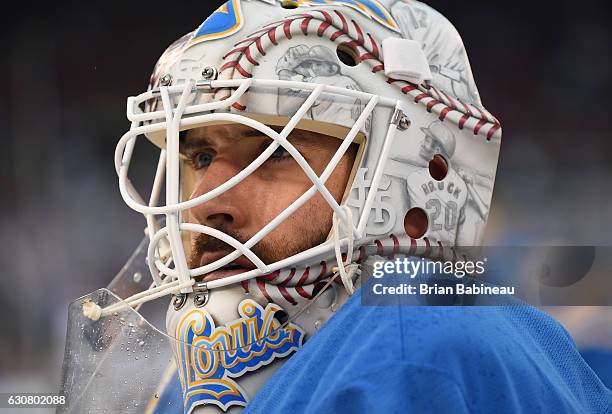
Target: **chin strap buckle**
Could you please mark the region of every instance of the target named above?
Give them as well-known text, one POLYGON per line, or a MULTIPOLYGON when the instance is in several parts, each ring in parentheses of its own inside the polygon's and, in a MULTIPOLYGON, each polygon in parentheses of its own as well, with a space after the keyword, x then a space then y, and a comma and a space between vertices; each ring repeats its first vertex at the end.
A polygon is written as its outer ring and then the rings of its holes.
POLYGON ((194 304, 196 308, 202 307, 206 305, 209 299, 210 294, 206 282, 196 282, 193 287, 194 297, 194 304))

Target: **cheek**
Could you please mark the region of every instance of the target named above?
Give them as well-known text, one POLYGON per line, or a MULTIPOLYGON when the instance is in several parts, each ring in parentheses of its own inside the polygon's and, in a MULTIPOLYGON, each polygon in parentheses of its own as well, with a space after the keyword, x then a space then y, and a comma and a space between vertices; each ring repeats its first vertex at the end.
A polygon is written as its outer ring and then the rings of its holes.
MULTIPOLYGON (((259 229, 268 223, 311 188, 312 183, 301 170, 294 172, 291 177, 274 183, 267 183, 262 193, 266 193, 265 200, 255 203, 261 206, 255 214, 259 229)), ((275 231, 273 237, 290 232, 294 232, 298 229, 309 232, 317 230, 321 227, 331 223, 332 210, 321 194, 318 192, 290 215, 275 231)), ((328 188, 335 198, 338 189, 329 186, 328 179, 328 188)))
MULTIPOLYGON (((260 176, 256 183, 252 183, 251 189, 257 188, 249 200, 249 206, 258 228, 268 223, 307 191, 313 184, 298 165, 275 176, 269 174, 260 176)), ((330 228, 333 210, 318 191, 313 196, 279 226, 278 230, 296 226, 322 231, 324 227, 330 228)), ((351 171, 354 153, 352 157, 344 156, 339 163, 325 185, 336 201, 340 203, 344 194, 351 171)), ((326 164, 322 162, 318 163, 311 162, 311 166, 317 175, 321 174, 326 164)))
POLYGON ((320 193, 317 193, 289 217, 276 229, 270 235, 268 240, 277 242, 280 251, 291 250, 301 251, 323 242, 331 229, 333 211, 320 193), (295 248, 299 245, 299 249, 295 248))
POLYGON ((341 160, 334 172, 328 180, 326 184, 328 189, 338 203, 341 203, 343 196, 348 185, 353 166, 354 154, 350 157, 345 155, 341 160))
MULTIPOLYGON (((331 225, 333 214, 333 210, 320 192, 318 192, 296 212, 293 217, 295 224, 304 226, 309 228, 308 230, 316 233, 327 232, 331 229, 331 225)), ((343 157, 330 177, 325 184, 326 187, 335 200, 340 204, 346 188, 352 167, 352 163, 347 157, 343 157)), ((308 179, 304 184, 300 191, 293 195, 293 200, 309 189, 312 184, 308 179)), ((315 167, 315 170, 319 176, 322 171, 318 171, 315 167)))
POLYGON ((307 191, 312 184, 300 168, 280 176, 271 177, 264 180, 259 180, 256 186, 257 190, 252 192, 252 196, 249 201, 250 207, 253 211, 253 215, 260 224, 266 224, 273 219, 307 191))

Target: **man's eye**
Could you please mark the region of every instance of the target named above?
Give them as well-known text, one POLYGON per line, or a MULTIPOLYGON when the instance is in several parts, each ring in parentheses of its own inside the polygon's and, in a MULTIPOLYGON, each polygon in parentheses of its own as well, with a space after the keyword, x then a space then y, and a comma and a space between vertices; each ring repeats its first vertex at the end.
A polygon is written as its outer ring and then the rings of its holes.
POLYGON ((274 152, 270 155, 270 159, 275 160, 279 160, 284 158, 290 156, 290 155, 286 149, 281 146, 277 147, 274 152))
POLYGON ((192 159, 193 167, 196 169, 205 168, 209 166, 212 162, 214 157, 212 153, 208 152, 201 152, 196 154, 192 157, 192 159))

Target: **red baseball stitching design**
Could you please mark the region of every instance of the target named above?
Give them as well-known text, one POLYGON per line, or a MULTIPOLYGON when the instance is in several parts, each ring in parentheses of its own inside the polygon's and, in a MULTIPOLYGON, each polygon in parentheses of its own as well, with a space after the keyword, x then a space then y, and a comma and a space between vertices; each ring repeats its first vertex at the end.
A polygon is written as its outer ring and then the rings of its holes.
MULTIPOLYGON (((327 269, 337 265, 335 259, 319 262, 319 265, 309 266, 299 270, 301 274, 298 280, 296 276, 298 269, 294 268, 278 270, 268 275, 261 276, 257 278, 241 282, 245 292, 258 291, 268 300, 278 303, 283 301, 292 306, 298 305, 300 298, 310 299, 315 285, 327 276, 327 269)), ((360 263, 366 256, 366 249, 370 249, 373 253, 386 258, 393 258, 397 254, 403 254, 421 257, 431 257, 435 259, 457 261, 457 256, 455 250, 444 245, 439 241, 434 241, 427 238, 416 239, 405 236, 391 235, 387 238, 374 240, 367 246, 360 246, 358 250, 358 257, 356 262, 360 263)), ((342 281, 336 280, 337 284, 341 285, 342 281)))
MULTIPOLYGON (((265 55, 266 47, 276 46, 284 39, 290 39, 294 36, 315 34, 320 37, 325 37, 336 43, 340 43, 357 51, 360 60, 369 64, 373 73, 378 73, 384 69, 384 63, 381 59, 380 47, 371 34, 364 32, 355 20, 348 21, 344 14, 336 10, 331 13, 324 10, 313 10, 307 13, 296 14, 285 19, 271 23, 254 32, 236 44, 234 48, 224 55, 223 59, 231 59, 221 66, 219 73, 221 79, 248 78, 252 77, 252 67, 259 65, 258 58, 265 55)), ((427 111, 437 114, 441 121, 449 120, 461 129, 469 129, 476 135, 480 135, 491 141, 492 137, 500 138, 501 127, 498 120, 484 108, 464 102, 456 97, 452 97, 434 87, 426 88, 402 80, 387 78, 388 83, 398 87, 403 93, 412 97, 416 103, 424 105, 427 111)), ((217 100, 225 98, 230 94, 227 90, 218 92, 217 100)), ((247 108, 242 104, 236 103, 232 107, 243 112, 247 108)))

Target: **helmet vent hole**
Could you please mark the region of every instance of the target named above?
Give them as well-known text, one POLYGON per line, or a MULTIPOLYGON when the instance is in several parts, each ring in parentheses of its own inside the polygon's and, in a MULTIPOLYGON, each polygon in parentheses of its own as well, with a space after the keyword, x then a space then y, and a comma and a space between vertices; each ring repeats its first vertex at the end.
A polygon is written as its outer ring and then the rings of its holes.
POLYGON ((340 44, 336 49, 336 53, 338 58, 344 65, 352 67, 357 66, 360 62, 359 57, 357 51, 353 48, 344 44, 340 44))
POLYGON ((294 0, 283 0, 281 3, 281 7, 287 9, 294 9, 298 7, 298 2, 294 0))
POLYGON ((426 232, 428 228, 428 218, 426 213, 423 209, 418 207, 414 207, 409 210, 406 214, 404 220, 404 227, 406 234, 410 237, 414 239, 418 239, 422 237, 426 232))
POLYGON ((440 154, 436 154, 429 162, 428 168, 430 173, 431 177, 438 181, 442 181, 447 175, 448 171, 448 163, 444 157, 440 154))

